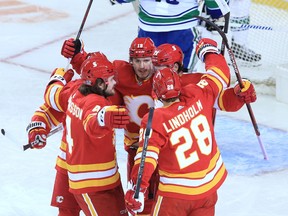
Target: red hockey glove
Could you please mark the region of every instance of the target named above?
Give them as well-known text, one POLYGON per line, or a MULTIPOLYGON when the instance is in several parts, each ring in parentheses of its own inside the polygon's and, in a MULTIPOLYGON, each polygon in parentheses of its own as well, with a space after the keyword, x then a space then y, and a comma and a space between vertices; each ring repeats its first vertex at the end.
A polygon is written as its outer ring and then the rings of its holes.
POLYGON ((202 38, 198 43, 196 47, 196 53, 199 59, 203 62, 204 62, 205 54, 210 53, 215 53, 219 54, 220 52, 220 51, 217 47, 217 42, 214 41, 214 40, 207 38, 202 38))
POLYGON ((46 143, 47 135, 46 127, 45 123, 41 122, 33 121, 28 125, 26 130, 28 133, 28 141, 32 146, 32 148, 40 149, 44 147, 45 147, 46 143))
POLYGON ((84 46, 83 42, 78 39, 75 40, 72 38, 69 39, 64 41, 61 51, 61 55, 67 58, 72 58, 81 51, 83 50, 84 46))
POLYGON ((245 103, 250 103, 255 102, 257 98, 255 89, 251 81, 247 79, 243 78, 242 77, 242 82, 244 87, 241 90, 239 83, 237 82, 234 87, 234 92, 240 99, 241 100, 245 103))
POLYGON ((133 189, 130 189, 126 192, 125 197, 125 201, 126 207, 130 214, 134 216, 136 213, 141 212, 144 210, 144 194, 146 190, 147 189, 140 190, 138 199, 136 199, 134 198, 135 192, 133 189))
POLYGON ((72 79, 74 75, 74 71, 71 69, 70 69, 66 71, 65 70, 64 68, 57 68, 52 72, 49 82, 50 85, 51 83, 59 81, 62 82, 63 85, 66 85, 66 83, 70 82, 72 79))
POLYGON ((106 106, 104 107, 98 112, 97 119, 100 126, 112 128, 125 128, 128 123, 130 118, 128 114, 128 110, 123 106, 118 106, 115 105, 111 106, 106 106))

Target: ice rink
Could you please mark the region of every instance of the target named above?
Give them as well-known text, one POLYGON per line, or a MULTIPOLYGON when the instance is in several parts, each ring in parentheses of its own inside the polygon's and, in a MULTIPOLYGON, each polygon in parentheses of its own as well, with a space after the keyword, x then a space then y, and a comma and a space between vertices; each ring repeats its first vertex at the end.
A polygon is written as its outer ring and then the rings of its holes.
MULTIPOLYGON (((55 67, 67 67, 67 60, 59 54, 64 40, 77 35, 88 1, 62 0, 38 1, 34 0, 12 1, 0 1, 0 21, 1 27, 0 42, 0 127, 5 130, 10 139, 0 135, 0 195, 0 215, 7 216, 46 216, 57 215, 57 209, 50 206, 50 202, 55 174, 54 168, 61 137, 61 132, 48 138, 47 146, 41 150, 32 150, 22 151, 22 145, 26 144, 27 140, 26 128, 34 112, 43 102, 43 93, 51 73, 55 67)), ((264 160, 260 147, 249 117, 246 107, 235 113, 217 112, 216 125, 216 136, 224 161, 229 172, 228 178, 219 191, 219 195, 216 211, 216 216, 286 216, 288 211, 288 105, 280 102, 273 96, 258 94, 258 100, 252 106, 261 133, 260 138, 266 148, 269 160, 264 160)), ((113 6, 107 1, 94 1, 81 36, 84 42, 86 51, 102 51, 110 60, 119 59, 128 60, 128 49, 131 42, 137 35, 137 17, 131 4, 113 6)), ((121 142, 121 131, 119 131, 117 150, 121 175, 124 188, 126 187, 126 155, 121 142)), ((248 79, 250 74, 245 74, 248 79)))

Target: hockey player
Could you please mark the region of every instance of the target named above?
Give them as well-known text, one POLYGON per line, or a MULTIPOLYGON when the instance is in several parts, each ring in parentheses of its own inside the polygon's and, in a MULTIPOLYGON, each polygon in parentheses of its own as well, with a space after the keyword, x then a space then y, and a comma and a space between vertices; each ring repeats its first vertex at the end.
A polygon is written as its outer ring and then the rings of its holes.
MULTIPOLYGON (((182 87, 187 85, 191 83, 195 83, 199 82, 201 78, 205 73, 196 72, 188 74, 182 72, 183 63, 183 53, 178 45, 172 44, 163 44, 157 47, 152 57, 153 64, 156 70, 159 70, 168 67, 172 69, 179 74, 182 87)), ((247 79, 243 78, 242 81, 245 86, 244 90, 239 95, 239 92, 236 94, 237 91, 239 91, 239 85, 235 84, 234 87, 230 87, 222 90, 217 99, 215 103, 214 108, 224 111, 230 112, 234 112, 239 110, 245 103, 255 102, 257 98, 253 84, 247 79)), ((206 70, 212 66, 220 68, 224 68, 228 69, 226 65, 218 65, 222 62, 217 62, 216 58, 215 61, 211 60, 205 64, 206 70)))
MULTIPOLYGON (((182 50, 184 54, 183 69, 184 72, 193 71, 197 60, 194 48, 199 39, 199 33, 196 27, 198 26, 198 21, 195 16, 199 15, 198 6, 198 2, 194 0, 183 0, 179 1, 175 0, 139 0, 138 23, 138 37, 149 37, 152 39, 156 46, 158 46, 164 43, 169 43, 178 45, 182 50)), ((229 8, 225 0, 204 0, 207 9, 207 13, 214 19, 218 19, 229 11, 229 8)), ((132 2, 135 0, 113 0, 113 2, 124 3, 132 2)))
MULTIPOLYGON (((65 135, 63 135, 55 167, 56 173, 52 197, 51 200, 51 206, 58 207, 58 216, 79 216, 81 208, 79 206, 73 194, 69 192, 68 178, 66 158, 66 154, 67 144, 65 140, 65 135)), ((31 123, 27 126, 28 138, 28 143, 32 144, 32 148, 36 149, 40 149, 46 147, 46 141, 47 135, 51 130, 57 126, 62 123, 65 129, 65 112, 58 110, 58 111, 46 103, 44 103, 34 114, 31 119, 31 123)), ((70 82, 74 74, 72 70, 65 72, 62 68, 54 71, 50 79, 49 83, 57 82, 59 86, 65 85, 70 82)))
POLYGON ((124 107, 114 105, 106 98, 114 94, 114 87, 116 83, 114 79, 115 71, 112 63, 105 59, 91 56, 83 62, 81 69, 81 79, 70 82, 61 89, 56 81, 47 86, 47 95, 52 89, 60 90, 57 99, 57 107, 66 112, 66 121, 65 140, 67 144, 66 154, 67 166, 69 181, 69 190, 74 196, 85 215, 127 215, 123 197, 123 191, 120 179, 116 157, 114 128, 124 128, 129 121, 128 110, 124 107))
MULTIPOLYGON (((215 205, 217 201, 217 190, 222 184, 227 176, 227 172, 221 157, 221 155, 216 143, 211 115, 214 103, 222 89, 226 88, 229 83, 230 77, 229 69, 225 67, 221 69, 210 65, 206 73, 197 84, 190 84, 182 88, 178 74, 170 68, 165 68, 156 72, 153 79, 153 89, 159 99, 163 102, 164 107, 155 109, 151 129, 152 129, 148 144, 140 189, 139 200, 134 198, 135 189, 131 189, 126 192, 125 198, 128 211, 134 216, 136 212, 140 212, 145 204, 144 198, 149 182, 150 177, 158 164, 160 181, 156 199, 152 210, 151 215, 200 215, 213 216, 215 211, 215 205)), ((215 42, 204 38, 199 43, 196 48, 196 52, 200 59, 204 59, 207 64, 215 59, 222 62, 218 65, 226 65, 224 57, 220 55, 215 42)), ((135 185, 137 178, 143 147, 144 133, 148 119, 148 113, 143 118, 141 124, 139 149, 135 158, 135 164, 132 170, 132 180, 135 185)))
MULTIPOLYGON (((66 128, 65 123, 65 114, 63 108, 59 104, 59 94, 63 89, 63 87, 70 89, 71 85, 75 89, 80 86, 82 82, 81 80, 75 81, 71 81, 74 74, 73 70, 69 70, 66 72, 61 68, 55 70, 51 76, 49 83, 51 89, 46 92, 46 102, 34 114, 27 128, 28 136, 28 143, 31 143, 33 148, 39 149, 45 147, 46 143, 46 137, 50 130, 63 122, 64 129, 66 128), (73 83, 77 81, 77 84, 73 83), (54 95, 50 98, 49 96, 54 95)), ((61 142, 60 151, 56 163, 56 174, 51 204, 53 206, 58 207, 59 211, 58 216, 79 216, 81 208, 79 206, 73 194, 69 192, 68 176, 66 158, 66 150, 68 150, 66 139, 66 135, 64 133, 61 142)), ((107 59, 103 53, 98 52, 89 54, 89 56, 93 56, 98 58, 107 59)), ((80 67, 79 72, 80 74, 80 67)))
MULTIPOLYGON (((153 106, 154 102, 151 95, 152 89, 152 77, 154 72, 154 68, 152 62, 152 58, 155 48, 153 41, 149 38, 136 38, 132 42, 129 49, 129 62, 121 60, 114 60, 113 63, 115 69, 118 73, 117 78, 118 81, 115 87, 115 95, 109 98, 114 104, 121 105, 125 105, 129 111, 130 122, 124 130, 124 139, 125 149, 128 153, 127 164, 127 180, 130 181, 130 174, 138 146, 139 132, 141 119, 148 111, 149 107, 153 106)), ((79 70, 80 66, 89 54, 86 53, 83 47, 80 49, 76 46, 72 38, 65 41, 62 48, 61 54, 67 58, 71 58, 71 64, 76 71, 79 70)), ((150 201, 147 201, 147 204, 143 214, 149 213, 153 202, 153 197, 156 186, 151 182, 150 193, 150 201)), ((49 96, 49 98, 53 98, 55 96, 49 96)), ((157 176, 155 176, 156 180, 157 176)))
MULTIPOLYGON (((125 104, 129 110, 131 122, 130 123, 125 131, 125 148, 128 153, 128 162, 127 179, 130 180, 130 168, 134 161, 133 162, 138 146, 138 131, 140 122, 144 114, 148 112, 148 107, 153 106, 153 102, 151 94, 152 90, 151 75, 153 73, 153 69, 152 69, 148 79, 144 80, 138 79, 141 77, 146 77, 145 73, 141 76, 142 72, 147 72, 147 69, 139 69, 139 59, 146 59, 146 61, 151 62, 151 45, 151 41, 143 38, 136 38, 132 43, 130 47, 130 64, 124 61, 115 60, 113 65, 117 68, 118 74, 118 82, 116 86, 117 100, 113 96, 112 102, 119 104, 125 104)), ((64 42, 62 51, 62 55, 68 58, 73 56, 75 51, 75 47, 72 38, 64 42)), ((83 60, 87 54, 83 49, 82 51, 74 56, 71 61, 75 70, 81 64, 81 60, 83 60)), ((153 176, 153 180, 156 184, 150 184, 149 190, 150 198, 156 190, 157 182, 157 176, 153 176)), ((237 103, 232 103, 237 111, 243 105, 243 102, 237 103), (240 105, 237 108, 234 104, 240 105)), ((145 210, 141 213, 145 214, 149 213, 148 202, 146 202, 145 210)), ((200 76, 195 75, 197 82, 203 74, 200 76)), ((181 59, 181 67, 182 63, 183 59, 181 59)), ((162 61, 163 64, 168 63, 162 61)), ((227 101, 229 105, 229 100, 227 100, 227 101)), ((182 55, 181 49, 180 51, 182 55)))

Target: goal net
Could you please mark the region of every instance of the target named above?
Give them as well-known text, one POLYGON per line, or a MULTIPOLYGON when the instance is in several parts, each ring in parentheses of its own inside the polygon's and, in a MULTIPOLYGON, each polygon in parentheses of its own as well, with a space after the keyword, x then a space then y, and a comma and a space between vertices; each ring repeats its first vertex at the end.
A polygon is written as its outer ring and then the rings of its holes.
MULTIPOLYGON (((248 78, 252 80, 258 93, 262 94, 275 95, 276 81, 277 73, 280 73, 284 69, 288 69, 288 0, 231 0, 230 26, 231 34, 231 48, 235 56, 238 67, 242 77, 248 78), (245 6, 245 2, 249 2, 245 6)), ((232 82, 237 78, 232 75, 232 82)), ((231 68, 231 72, 233 75, 233 68, 231 68)))

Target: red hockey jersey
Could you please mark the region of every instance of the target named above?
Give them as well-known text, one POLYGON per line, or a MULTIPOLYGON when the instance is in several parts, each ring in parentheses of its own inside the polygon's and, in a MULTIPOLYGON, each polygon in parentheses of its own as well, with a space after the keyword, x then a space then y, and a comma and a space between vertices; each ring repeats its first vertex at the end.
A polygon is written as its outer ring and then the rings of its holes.
POLYGON ((141 121, 143 117, 148 111, 150 106, 154 106, 154 102, 151 95, 152 89, 152 77, 144 81, 140 82, 137 79, 135 73, 131 64, 127 62, 119 60, 115 60, 113 63, 118 73, 118 79, 117 83, 115 87, 117 93, 110 98, 113 104, 125 105, 129 111, 130 121, 125 130, 125 147, 127 148, 133 144, 133 143, 138 142, 140 125, 141 121))
MULTIPOLYGON (((181 102, 177 102, 169 106, 155 109, 152 124, 152 133, 149 139, 142 180, 141 188, 148 187, 150 177, 158 164, 160 179, 158 190, 159 195, 191 200, 196 199, 200 199, 214 193, 221 185, 227 176, 227 172, 221 157, 215 138, 211 113, 213 108, 214 102, 219 93, 229 84, 230 76, 229 70, 213 70, 209 69, 198 84, 190 84, 184 87, 181 92, 182 95, 181 102)), ((135 160, 135 164, 132 171, 132 179, 135 184, 137 176, 143 148, 144 134, 144 130, 147 124, 148 114, 143 117, 141 125, 140 136, 140 143, 135 160)))
POLYGON ((45 99, 53 98, 53 102, 49 100, 50 104, 56 109, 63 110, 66 114, 66 125, 63 142, 67 144, 66 155, 68 175, 69 177, 69 188, 72 193, 85 193, 95 191, 101 191, 111 189, 121 184, 116 158, 115 139, 114 129, 100 126, 99 125, 96 117, 99 110, 105 106, 111 105, 111 102, 102 96, 91 94, 84 96, 77 90, 83 81, 82 80, 70 81, 65 87, 58 84, 60 83, 54 83, 47 88, 45 99))

